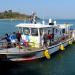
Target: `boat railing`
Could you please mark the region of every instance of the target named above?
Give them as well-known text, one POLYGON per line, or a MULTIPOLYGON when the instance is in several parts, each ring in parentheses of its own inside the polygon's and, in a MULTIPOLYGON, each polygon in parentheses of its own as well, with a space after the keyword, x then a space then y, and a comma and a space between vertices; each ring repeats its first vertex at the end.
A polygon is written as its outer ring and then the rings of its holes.
MULTIPOLYGON (((18 54, 23 53, 25 53, 37 50, 38 48, 33 47, 35 46, 31 47, 29 44, 28 46, 23 44, 24 45, 18 44, 15 46, 12 45, 12 43, 10 48, 10 44, 8 44, 4 42, 0 41, 0 54, 7 54, 20 53, 18 54)), ((33 44, 35 43, 33 42, 28 42, 33 44)))
MULTIPOLYGON (((6 44, 8 43, 4 41, 0 41, 0 53, 1 55, 1 50, 5 50, 4 54, 5 53, 19 53, 27 51, 32 51, 32 49, 35 50, 40 48, 35 48, 35 43, 33 42, 26 42, 26 43, 21 45, 21 44, 16 45, 16 47, 11 46, 10 48, 10 44, 6 44), (31 48, 31 45, 33 45, 33 48, 31 48), (15 49, 11 51, 10 50, 9 52, 10 49, 15 49), (16 48, 16 52, 15 50, 16 48), (7 46, 8 46, 8 47, 7 48, 7 46)), ((72 37, 71 31, 69 34, 60 38, 59 37, 57 41, 53 41, 50 45, 47 46, 53 46, 51 45, 57 44, 61 42, 65 41, 70 38, 72 37), (63 37, 64 37, 64 38, 63 39, 63 37)), ((42 47, 39 43, 40 47, 41 49, 42 47)))
POLYGON ((72 38, 72 34, 70 32, 69 34, 65 34, 57 39, 56 41, 55 39, 47 46, 51 46, 59 43, 62 42, 66 41, 68 39, 72 38))

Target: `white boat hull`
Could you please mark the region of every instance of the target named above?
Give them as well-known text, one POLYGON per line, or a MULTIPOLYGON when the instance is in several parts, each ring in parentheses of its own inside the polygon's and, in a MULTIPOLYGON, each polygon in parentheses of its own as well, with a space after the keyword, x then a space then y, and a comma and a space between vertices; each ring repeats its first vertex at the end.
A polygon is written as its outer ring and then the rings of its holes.
MULTIPOLYGON (((44 54, 44 53, 46 49, 41 49, 43 50, 40 50, 26 54, 22 53, 24 54, 7 54, 7 58, 11 61, 25 61, 32 60, 45 57, 44 54)), ((61 43, 48 47, 48 50, 49 54, 52 54, 56 52, 57 51, 59 51, 59 47, 61 44, 62 43, 64 47, 68 45, 70 40, 71 41, 73 42, 73 39, 70 39, 64 42, 61 42, 61 43)))

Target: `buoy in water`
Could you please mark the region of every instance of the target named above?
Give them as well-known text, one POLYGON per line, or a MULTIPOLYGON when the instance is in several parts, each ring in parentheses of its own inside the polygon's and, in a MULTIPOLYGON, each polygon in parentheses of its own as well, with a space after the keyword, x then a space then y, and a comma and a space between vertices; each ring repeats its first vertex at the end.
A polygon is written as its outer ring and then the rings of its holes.
POLYGON ((60 50, 65 50, 64 45, 62 43, 60 46, 60 50))
POLYGON ((44 54, 47 59, 50 59, 51 57, 48 50, 45 50, 44 54))

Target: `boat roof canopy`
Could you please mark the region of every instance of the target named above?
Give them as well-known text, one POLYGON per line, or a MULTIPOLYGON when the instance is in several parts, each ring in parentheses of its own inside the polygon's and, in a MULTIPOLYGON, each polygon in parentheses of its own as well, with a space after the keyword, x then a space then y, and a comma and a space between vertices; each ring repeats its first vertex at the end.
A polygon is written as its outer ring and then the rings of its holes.
POLYGON ((63 29, 69 27, 70 27, 74 24, 60 24, 60 28, 63 29))
POLYGON ((62 24, 50 25, 46 24, 48 25, 44 24, 38 23, 37 24, 29 23, 21 23, 17 25, 16 26, 16 27, 27 28, 45 28, 52 27, 50 28, 54 27, 58 27, 59 26, 61 28, 66 28, 68 26, 69 27, 73 25, 74 24, 62 24))
POLYGON ((17 27, 21 27, 24 28, 22 27, 33 28, 44 28, 51 27, 55 27, 52 25, 46 25, 39 23, 41 24, 34 24, 30 23, 32 24, 28 23, 30 24, 25 23, 21 23, 15 26, 17 27))

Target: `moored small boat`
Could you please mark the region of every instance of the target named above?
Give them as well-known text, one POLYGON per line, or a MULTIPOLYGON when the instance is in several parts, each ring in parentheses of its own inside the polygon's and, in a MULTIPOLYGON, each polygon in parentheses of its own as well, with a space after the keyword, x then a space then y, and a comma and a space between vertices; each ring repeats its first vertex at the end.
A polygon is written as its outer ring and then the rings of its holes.
POLYGON ((4 42, 5 41, 1 41, 0 44, 0 59, 4 61, 8 60, 11 61, 25 61, 32 60, 45 57, 48 59, 50 59, 50 55, 59 50, 60 48, 60 50, 64 50, 65 48, 65 46, 69 45, 67 44, 72 44, 72 43, 74 40, 74 34, 72 30, 70 30, 71 24, 56 24, 56 21, 54 22, 53 23, 51 19, 49 19, 49 23, 47 24, 44 23, 46 22, 40 23, 33 22, 31 23, 21 23, 15 26, 18 27, 19 30, 21 34, 21 39, 20 44, 15 47, 7 48, 3 48, 4 42))

